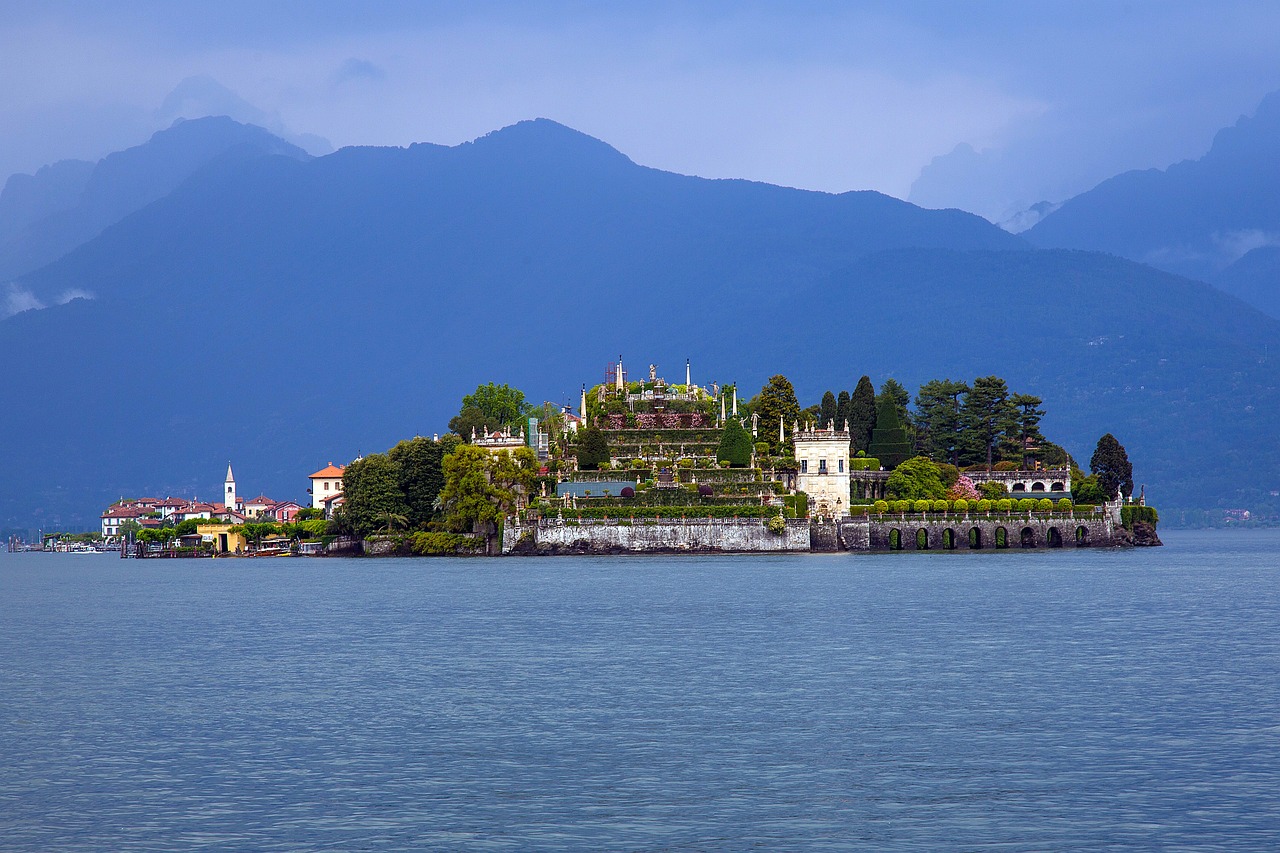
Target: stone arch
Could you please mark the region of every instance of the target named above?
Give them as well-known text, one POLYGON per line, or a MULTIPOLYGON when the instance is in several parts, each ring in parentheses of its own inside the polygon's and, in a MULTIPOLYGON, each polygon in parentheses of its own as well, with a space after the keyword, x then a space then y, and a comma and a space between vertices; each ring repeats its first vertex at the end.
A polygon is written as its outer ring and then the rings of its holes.
POLYGON ((1050 490, 1054 492, 1065 492, 1066 490, 1064 482, 1058 481, 1051 484, 1050 490))
POLYGON ((1046 491, 1045 483, 1037 481, 1032 484, 1031 489, 1032 492, 1042 492, 1046 491))
POLYGON ((1008 530, 1003 526, 998 526, 995 531, 994 540, 994 544, 997 549, 1003 549, 1008 548, 1008 530))
POLYGON ((897 528, 891 528, 889 532, 889 549, 892 551, 902 550, 902 542, 901 531, 897 528))
POLYGON ((1011 492, 1026 492, 1026 487, 1025 483, 1017 482, 1012 485, 1011 492))
POLYGON ((1047 546, 1051 548, 1061 548, 1063 545, 1063 541, 1061 533, 1057 527, 1049 527, 1047 534, 1047 546))
POLYGON ((968 544, 970 549, 978 550, 984 548, 983 535, 982 530, 977 526, 972 526, 968 532, 968 544))
POLYGON ((1022 548, 1035 548, 1035 532, 1030 526, 1021 528, 1020 537, 1020 544, 1022 548))
POLYGON ((946 550, 953 550, 956 548, 955 537, 955 533, 953 529, 949 527, 942 530, 942 547, 946 550))
POLYGON ((929 541, 928 528, 919 528, 916 533, 916 550, 929 550, 930 546, 929 541))
POLYGON ((1089 543, 1089 532, 1087 526, 1082 525, 1077 527, 1075 534, 1076 544, 1080 547, 1086 547, 1089 543))

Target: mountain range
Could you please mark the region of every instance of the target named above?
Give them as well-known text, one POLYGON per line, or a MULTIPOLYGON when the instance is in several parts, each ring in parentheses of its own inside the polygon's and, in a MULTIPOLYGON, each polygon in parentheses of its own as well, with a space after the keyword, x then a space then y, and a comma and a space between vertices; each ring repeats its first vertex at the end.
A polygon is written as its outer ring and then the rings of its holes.
POLYGON ((1280 319, 1280 91, 1264 97, 1254 115, 1240 118, 1233 126, 1219 130, 1208 152, 1201 158, 1172 165, 1166 169, 1131 171, 1114 177, 1056 207, 1022 235, 1035 246, 1109 252, 1177 274, 1208 281, 1280 319))
POLYGON ((1151 498, 1168 506, 1200 506, 1263 499, 1280 484, 1280 457, 1270 426, 1280 412, 1272 355, 1280 350, 1280 323, 1209 285, 1095 251, 1041 250, 969 213, 923 209, 874 192, 818 193, 738 180, 708 180, 645 168, 599 141, 547 120, 526 121, 459 146, 354 147, 316 159, 254 127, 201 118, 162 132, 130 155, 168 178, 86 201, 98 164, 76 194, 83 166, 43 176, 58 192, 34 193, 19 180, 5 209, 28 245, 73 245, 47 265, 6 250, 13 290, 46 307, 0 320, 0 360, 11 366, 0 437, 7 486, 0 494, 0 526, 89 527, 109 500, 141 493, 215 497, 229 458, 245 491, 301 499, 309 472, 413 435, 443 432, 462 395, 484 381, 510 382, 538 400, 575 402, 580 384, 601 381, 605 362, 620 352, 637 367, 655 361, 671 376, 691 357, 696 381, 736 381, 749 390, 779 371, 790 375, 806 405, 828 389, 852 388, 862 373, 915 385, 932 378, 1003 374, 1016 389, 1045 397, 1045 430, 1086 464, 1098 435, 1111 431, 1125 443, 1151 498), (88 236, 88 213, 112 206, 123 213, 88 236))

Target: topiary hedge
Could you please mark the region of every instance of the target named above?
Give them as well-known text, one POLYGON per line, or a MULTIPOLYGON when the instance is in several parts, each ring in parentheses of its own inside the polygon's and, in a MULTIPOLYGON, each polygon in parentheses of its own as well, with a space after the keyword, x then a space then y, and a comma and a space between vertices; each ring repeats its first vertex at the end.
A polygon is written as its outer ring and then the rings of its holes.
POLYGON ((1123 527, 1132 530, 1134 522, 1144 522, 1155 528, 1158 524, 1158 512, 1154 507, 1139 505, 1124 505, 1121 509, 1121 522, 1123 527))

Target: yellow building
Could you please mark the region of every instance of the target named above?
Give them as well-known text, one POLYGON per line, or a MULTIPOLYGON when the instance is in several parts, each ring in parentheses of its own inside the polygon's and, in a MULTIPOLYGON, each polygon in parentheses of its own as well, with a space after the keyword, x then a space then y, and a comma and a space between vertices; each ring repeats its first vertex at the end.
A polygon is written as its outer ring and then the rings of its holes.
POLYGON ((213 522, 206 524, 197 524, 197 532, 202 536, 202 542, 211 543, 215 553, 245 553, 247 546, 247 540, 241 532, 231 532, 231 523, 213 522))

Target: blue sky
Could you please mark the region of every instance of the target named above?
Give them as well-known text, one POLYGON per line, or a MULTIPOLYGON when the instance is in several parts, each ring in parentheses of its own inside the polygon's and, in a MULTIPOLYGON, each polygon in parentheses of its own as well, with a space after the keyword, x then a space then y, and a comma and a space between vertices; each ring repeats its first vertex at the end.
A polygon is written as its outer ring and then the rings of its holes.
POLYGON ((177 116, 226 111, 294 136, 313 134, 339 146, 357 144, 457 143, 527 117, 546 116, 603 139, 644 165, 712 177, 743 177, 821 190, 875 189, 930 206, 961 206, 996 220, 1041 199, 1060 200, 1127 168, 1159 167, 1204 153, 1217 129, 1252 111, 1263 95, 1280 87, 1280 4, 1267 2, 877 3, 479 3, 223 2, 46 3, 0 11, 0 177, 67 157, 93 158, 141 141, 177 116))

